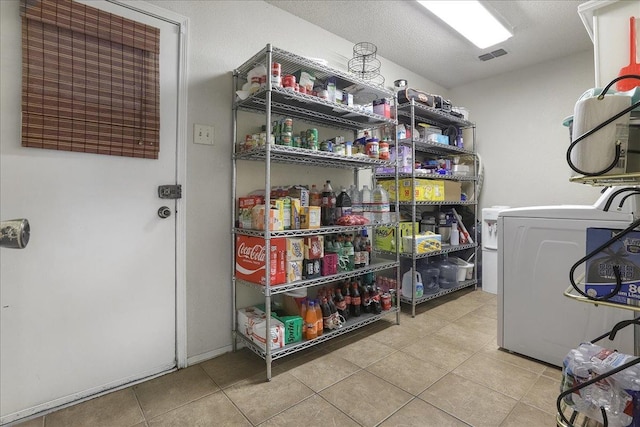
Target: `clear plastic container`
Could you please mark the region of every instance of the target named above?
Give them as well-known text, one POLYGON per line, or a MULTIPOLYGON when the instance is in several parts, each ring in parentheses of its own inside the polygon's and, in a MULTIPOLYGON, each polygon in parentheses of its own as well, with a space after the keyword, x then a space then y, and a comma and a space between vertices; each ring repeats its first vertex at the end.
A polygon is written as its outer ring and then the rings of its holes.
POLYGON ((457 282, 458 266, 451 262, 445 261, 440 264, 439 268, 439 272, 440 282, 442 282, 442 280, 454 282, 457 282))
POLYGON ((439 277, 440 271, 438 267, 432 265, 425 269, 420 272, 422 277, 423 283, 424 294, 436 294, 439 290, 439 277))

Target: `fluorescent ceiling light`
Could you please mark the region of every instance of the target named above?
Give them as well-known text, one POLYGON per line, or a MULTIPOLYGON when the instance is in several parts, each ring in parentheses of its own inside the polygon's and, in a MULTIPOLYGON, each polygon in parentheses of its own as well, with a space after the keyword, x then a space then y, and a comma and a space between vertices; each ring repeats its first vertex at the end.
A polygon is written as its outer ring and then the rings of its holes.
POLYGON ((454 1, 424 1, 418 0, 418 2, 453 28, 479 48, 483 49, 501 42, 510 38, 513 34, 508 30, 481 4, 477 1, 458 0, 454 1))

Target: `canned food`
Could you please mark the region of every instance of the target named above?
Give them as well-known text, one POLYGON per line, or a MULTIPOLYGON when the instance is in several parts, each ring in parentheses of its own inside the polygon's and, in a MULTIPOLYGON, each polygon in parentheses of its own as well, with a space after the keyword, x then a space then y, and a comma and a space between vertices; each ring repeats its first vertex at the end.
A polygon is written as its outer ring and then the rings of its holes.
POLYGON ((276 62, 273 62, 272 64, 271 71, 271 75, 275 77, 276 76, 281 76, 281 64, 276 62))
POLYGON ((293 131, 292 127, 293 123, 293 119, 291 118, 284 118, 281 123, 281 130, 284 134, 284 132, 292 133, 293 131))
POLYGON ((392 305, 392 299, 391 294, 387 293, 385 293, 381 295, 381 301, 382 309, 386 311, 390 310, 392 305))
POLYGON ((306 132, 307 148, 314 150, 318 150, 319 148, 318 135, 318 130, 314 128, 312 129, 308 129, 306 132))
POLYGON ((379 157, 379 143, 377 138, 372 138, 367 140, 366 146, 365 148, 367 156, 374 159, 378 159, 379 157))
POLYGON ((296 80, 295 76, 291 75, 285 75, 282 79, 282 83, 283 87, 288 89, 291 90, 295 90, 296 80))
POLYGON ((389 160, 390 158, 389 145, 387 142, 380 142, 379 145, 379 159, 382 160, 389 160))
POLYGON ((336 144, 333 148, 333 152, 337 154, 344 155, 345 155, 345 145, 343 144, 336 144))
POLYGON ((292 133, 290 132, 282 132, 281 137, 281 144, 287 146, 291 146, 292 144, 292 133))

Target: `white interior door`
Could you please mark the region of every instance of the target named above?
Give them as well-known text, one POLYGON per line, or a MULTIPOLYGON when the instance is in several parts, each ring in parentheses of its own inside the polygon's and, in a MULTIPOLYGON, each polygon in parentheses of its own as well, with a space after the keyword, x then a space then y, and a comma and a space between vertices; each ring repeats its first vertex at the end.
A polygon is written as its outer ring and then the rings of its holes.
POLYGON ((20 147, 20 25, 17 2, 3 4, 2 40, 2 118, 0 200, 1 219, 27 218, 31 225, 31 240, 24 250, 0 249, 0 380, 1 424, 176 367, 176 201, 159 199, 157 191, 159 185, 176 183, 176 144, 178 85, 179 33, 176 25, 106 2, 90 1, 89 5, 161 28, 161 138, 159 160, 151 160, 46 150, 20 147), (157 211, 163 204, 171 208, 172 216, 161 220, 157 211))

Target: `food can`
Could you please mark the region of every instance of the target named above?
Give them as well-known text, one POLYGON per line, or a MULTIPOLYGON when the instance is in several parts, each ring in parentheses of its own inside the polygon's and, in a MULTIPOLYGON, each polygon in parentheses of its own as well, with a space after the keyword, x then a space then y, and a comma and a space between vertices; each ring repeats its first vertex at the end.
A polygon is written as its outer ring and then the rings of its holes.
POLYGON ((381 295, 381 301, 382 309, 386 311, 390 310, 392 306, 392 298, 390 293, 385 293, 381 295))
POLYGON ((291 75, 285 75, 282 79, 282 84, 284 88, 291 90, 295 90, 296 80, 295 76, 291 75))
POLYGON ((390 158, 389 145, 388 143, 383 141, 379 143, 379 159, 382 160, 389 160, 390 158))
POLYGON ((372 138, 367 140, 365 149, 366 153, 369 158, 378 159, 379 157, 379 143, 377 138, 372 138))
POLYGON ((281 75, 281 64, 273 61, 271 69, 271 74, 274 78, 276 76, 280 77, 281 75))
POLYGON ((287 146, 291 146, 293 137, 291 132, 282 132, 281 137, 281 145, 287 146))
POLYGON ((308 129, 306 132, 307 148, 314 150, 318 150, 319 148, 318 135, 318 130, 314 128, 312 129, 308 129))
POLYGON ((291 134, 293 131, 292 127, 293 123, 293 119, 291 118, 283 118, 281 124, 281 128, 280 128, 283 133, 287 132, 291 134))
POLYGON ((333 148, 333 152, 337 154, 344 155, 345 155, 345 145, 343 144, 336 144, 333 148))

